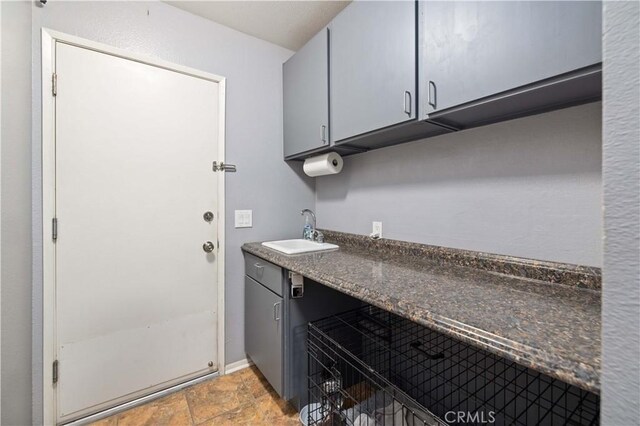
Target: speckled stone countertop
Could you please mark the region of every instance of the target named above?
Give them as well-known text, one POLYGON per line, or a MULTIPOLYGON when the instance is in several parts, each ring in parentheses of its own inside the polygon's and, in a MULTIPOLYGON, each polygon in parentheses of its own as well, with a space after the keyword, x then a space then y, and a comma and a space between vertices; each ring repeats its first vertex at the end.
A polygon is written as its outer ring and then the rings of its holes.
MULTIPOLYGON (((433 252, 432 246, 382 240, 370 242, 361 237, 327 231, 327 240, 341 245, 338 250, 296 255, 286 255, 256 243, 243 244, 243 250, 327 286, 499 355, 546 374, 599 394, 601 304, 598 269, 559 264, 562 274, 544 273, 545 281, 528 277, 530 273, 510 275, 486 261, 478 264, 471 259, 460 261, 461 253, 472 258, 474 252, 440 248, 437 256, 424 254, 433 252), (558 282, 557 276, 565 276, 567 283, 558 282), (451 259, 446 255, 449 250, 456 255, 451 259)), ((477 253, 479 257, 535 268, 535 261, 477 253)), ((543 267, 551 272, 553 263, 542 262, 543 267)), ((512 266, 505 269, 512 273, 512 266)))

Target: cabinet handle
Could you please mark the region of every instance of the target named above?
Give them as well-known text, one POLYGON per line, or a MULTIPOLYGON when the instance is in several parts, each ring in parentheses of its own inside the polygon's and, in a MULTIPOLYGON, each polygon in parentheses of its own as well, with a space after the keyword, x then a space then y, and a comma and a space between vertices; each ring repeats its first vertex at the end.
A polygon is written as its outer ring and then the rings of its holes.
POLYGON ((437 109, 436 104, 436 95, 437 97, 436 87, 435 83, 433 81, 429 81, 428 94, 428 103, 434 110, 437 109))
POLYGON ((404 113, 408 114, 411 118, 412 110, 412 99, 411 92, 409 91, 405 91, 404 94, 404 113))
POLYGON ((326 139, 326 127, 325 125, 321 125, 321 142, 322 140, 323 144, 326 144, 327 140, 326 139))
POLYGON ((255 263, 254 266, 256 269, 256 273, 257 271, 258 275, 261 275, 264 269, 264 266, 259 264, 260 263, 255 263))
POLYGON ((280 308, 280 302, 277 302, 273 304, 273 311, 274 321, 279 321, 280 319, 280 311, 279 306, 280 308))

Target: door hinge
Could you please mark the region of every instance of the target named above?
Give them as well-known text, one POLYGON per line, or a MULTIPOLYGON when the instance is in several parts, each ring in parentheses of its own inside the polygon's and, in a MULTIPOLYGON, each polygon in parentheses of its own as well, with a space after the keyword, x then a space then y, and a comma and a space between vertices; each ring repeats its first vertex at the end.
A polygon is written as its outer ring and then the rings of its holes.
POLYGON ((54 97, 57 96, 57 75, 58 74, 54 73, 52 75, 52 94, 54 97))
POLYGON ((58 360, 56 360, 53 362, 52 369, 52 380, 53 384, 56 384, 58 382, 59 374, 59 364, 58 360))
POLYGON ((57 218, 53 218, 52 221, 52 240, 55 241, 57 240, 58 234, 58 222, 57 218))

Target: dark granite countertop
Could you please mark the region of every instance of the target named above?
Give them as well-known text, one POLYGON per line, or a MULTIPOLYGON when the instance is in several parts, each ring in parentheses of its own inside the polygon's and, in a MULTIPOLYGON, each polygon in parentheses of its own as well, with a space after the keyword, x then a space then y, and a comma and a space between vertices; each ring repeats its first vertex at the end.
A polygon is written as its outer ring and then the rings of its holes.
MULTIPOLYGON (((396 249, 402 245, 406 248, 411 244, 397 242, 396 247, 386 250, 384 243, 376 242, 381 247, 372 249, 371 243, 365 244, 346 238, 327 238, 340 244, 340 250, 297 255, 286 255, 263 246, 259 243, 247 243, 242 246, 243 250, 320 283, 444 333, 480 347, 521 364, 592 392, 599 393, 600 349, 600 292, 593 283, 592 275, 583 275, 570 285, 511 275, 475 265, 463 267, 455 262, 396 249), (577 285, 585 281, 590 285, 577 285)), ((584 267, 575 267, 568 273, 578 277, 584 271, 584 267)), ((550 262, 541 262, 547 269, 550 262)), ((464 252, 465 257, 474 252, 464 252)), ((529 266, 537 264, 531 260, 529 266)))

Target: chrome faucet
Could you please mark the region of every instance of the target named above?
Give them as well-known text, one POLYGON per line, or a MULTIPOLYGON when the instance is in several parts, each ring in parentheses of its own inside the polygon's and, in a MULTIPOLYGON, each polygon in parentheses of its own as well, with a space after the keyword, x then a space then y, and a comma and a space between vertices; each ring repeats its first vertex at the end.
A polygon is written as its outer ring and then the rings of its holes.
POLYGON ((309 239, 309 235, 305 235, 303 231, 303 238, 308 239, 312 241, 314 240, 314 235, 316 228, 316 218, 315 214, 312 210, 308 209, 304 209, 300 212, 303 217, 305 214, 309 214, 311 216, 312 220, 312 227, 310 237, 309 239))
POLYGON ((324 238, 323 234, 316 229, 316 218, 315 214, 312 210, 308 209, 304 209, 301 211, 301 215, 309 214, 312 219, 312 227, 310 236, 306 236, 303 231, 303 238, 320 243, 324 243, 324 238))

